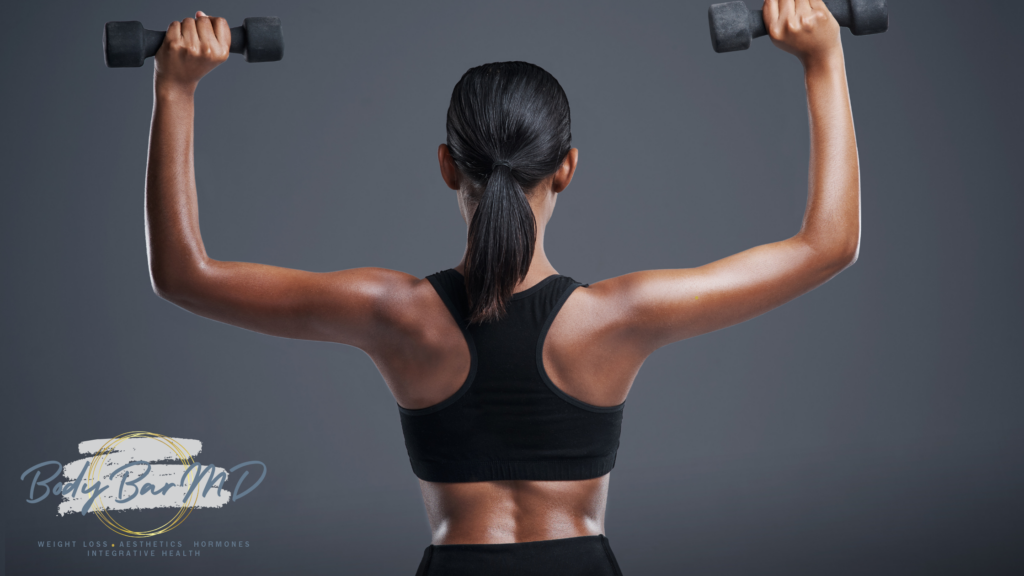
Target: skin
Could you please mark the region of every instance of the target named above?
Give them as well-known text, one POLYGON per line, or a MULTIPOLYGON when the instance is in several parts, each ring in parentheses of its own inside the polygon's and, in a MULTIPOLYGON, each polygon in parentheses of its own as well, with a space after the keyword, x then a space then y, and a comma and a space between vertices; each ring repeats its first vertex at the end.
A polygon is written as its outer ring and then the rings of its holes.
MULTIPOLYGON (((427 280, 379 267, 316 273, 253 263, 217 261, 207 255, 200 233, 193 163, 194 92, 200 79, 228 57, 230 34, 227 21, 197 13, 196 17, 172 23, 156 57, 153 113, 146 186, 146 225, 152 286, 159 296, 195 314, 266 334, 290 338, 329 341, 358 347, 372 358, 399 405, 415 409, 436 404, 455 392, 468 375, 469 350, 454 320, 427 280)), ((610 406, 623 402, 641 365, 652 352, 668 344, 740 323, 773 309, 823 284, 856 261, 860 240, 860 190, 858 157, 839 28, 821 0, 767 0, 762 9, 773 44, 796 56, 804 67, 809 110, 811 146, 808 201, 801 229, 789 239, 756 247, 697 268, 641 271, 598 282, 573 291, 552 325, 543 349, 543 364, 556 385, 567 393, 593 405, 610 406)), ((553 482, 515 481, 446 484, 420 481, 434 544, 510 543, 603 534, 609 477, 553 482)), ((559 194, 571 184, 579 153, 573 148, 557 171, 527 194, 538 225, 537 248, 528 274, 515 291, 525 290, 556 271, 544 253, 544 234, 559 194)), ((474 211, 470 185, 455 166, 445 145, 440 145, 437 154, 443 180, 456 193, 459 209, 468 224, 474 211)))

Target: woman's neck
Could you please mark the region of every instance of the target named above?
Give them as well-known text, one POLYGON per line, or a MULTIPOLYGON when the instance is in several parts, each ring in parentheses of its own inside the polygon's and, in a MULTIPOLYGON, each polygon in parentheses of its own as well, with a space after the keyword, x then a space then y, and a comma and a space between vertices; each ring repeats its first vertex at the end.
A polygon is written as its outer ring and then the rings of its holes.
MULTIPOLYGON (((550 276, 558 273, 549 261, 544 250, 544 246, 542 240, 536 244, 533 256, 527 276, 524 279, 516 288, 513 292, 518 292, 529 288, 550 276)), ((459 264, 453 268, 465 277, 465 270, 466 256, 465 252, 459 264)))

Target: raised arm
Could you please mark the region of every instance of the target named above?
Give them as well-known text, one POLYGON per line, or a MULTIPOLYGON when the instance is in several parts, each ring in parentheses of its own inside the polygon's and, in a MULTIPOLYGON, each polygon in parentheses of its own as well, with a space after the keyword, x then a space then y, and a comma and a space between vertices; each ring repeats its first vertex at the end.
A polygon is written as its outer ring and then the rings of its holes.
POLYGON ((388 327, 404 307, 398 305, 419 281, 412 275, 376 268, 364 268, 325 273, 316 273, 251 263, 218 261, 208 257, 200 233, 193 159, 194 92, 200 79, 228 57, 230 31, 225 19, 208 17, 199 12, 196 18, 172 23, 155 60, 154 101, 146 185, 146 224, 151 281, 155 292, 163 298, 198 315, 267 334, 302 339, 334 341, 369 349, 388 337, 388 327))
POLYGON ((802 228, 791 238, 753 248, 697 268, 638 272, 592 284, 594 297, 612 305, 603 308, 616 310, 617 331, 623 345, 644 355, 666 344, 743 322, 779 306, 825 283, 857 260, 860 238, 860 190, 858 156, 838 24, 821 0, 765 0, 764 18, 774 44, 798 57, 804 67, 810 122, 809 194, 802 228))

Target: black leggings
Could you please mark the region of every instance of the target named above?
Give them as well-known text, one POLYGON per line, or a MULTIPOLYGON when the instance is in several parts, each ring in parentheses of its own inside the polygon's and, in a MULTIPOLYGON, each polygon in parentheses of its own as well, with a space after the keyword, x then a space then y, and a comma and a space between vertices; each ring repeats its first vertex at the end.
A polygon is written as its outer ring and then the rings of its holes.
POLYGON ((426 548, 416 576, 584 576, 623 576, 604 534, 580 537, 508 544, 475 544, 431 545, 426 548))

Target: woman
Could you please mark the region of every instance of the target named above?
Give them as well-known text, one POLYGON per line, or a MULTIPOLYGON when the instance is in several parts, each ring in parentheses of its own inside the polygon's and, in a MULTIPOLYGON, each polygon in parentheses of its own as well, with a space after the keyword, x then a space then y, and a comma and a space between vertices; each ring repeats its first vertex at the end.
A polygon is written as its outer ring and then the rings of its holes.
POLYGON ((447 142, 437 149, 442 180, 454 191, 469 228, 465 253, 456 267, 424 278, 372 267, 320 274, 251 263, 215 261, 207 256, 200 235, 192 159, 193 94, 199 79, 228 57, 230 34, 226 21, 203 14, 170 25, 155 65, 155 98, 147 178, 146 207, 151 277, 156 294, 196 314, 266 334, 341 343, 361 348, 374 360, 397 402, 412 467, 420 482, 432 531, 432 543, 424 552, 419 574, 620 574, 604 532, 604 511, 625 400, 634 377, 647 356, 664 345, 751 319, 821 285, 857 260, 860 232, 858 159, 838 25, 821 0, 765 0, 764 17, 774 44, 796 56, 804 66, 811 125, 809 196, 802 228, 791 238, 756 247, 695 269, 642 271, 586 285, 559 274, 545 256, 543 239, 558 196, 571 183, 579 154, 571 147, 569 105, 559 83, 541 68, 520 62, 490 64, 469 70, 456 85, 448 111, 447 142))

